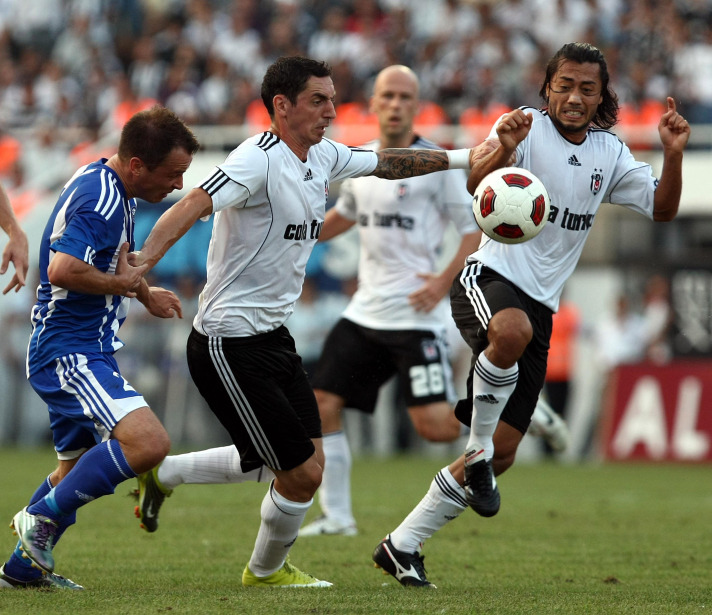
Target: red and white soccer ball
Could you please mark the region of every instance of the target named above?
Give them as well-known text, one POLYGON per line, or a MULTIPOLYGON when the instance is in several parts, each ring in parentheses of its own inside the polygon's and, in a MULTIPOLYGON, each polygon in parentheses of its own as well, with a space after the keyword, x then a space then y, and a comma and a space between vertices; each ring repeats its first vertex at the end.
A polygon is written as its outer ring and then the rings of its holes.
POLYGON ((477 187, 473 201, 473 211, 477 222, 482 231, 491 238, 502 243, 515 244, 530 240, 540 232, 548 220, 550 208, 550 201, 548 193, 542 182, 532 173, 525 169, 514 167, 504 167, 496 170, 484 177, 477 187))

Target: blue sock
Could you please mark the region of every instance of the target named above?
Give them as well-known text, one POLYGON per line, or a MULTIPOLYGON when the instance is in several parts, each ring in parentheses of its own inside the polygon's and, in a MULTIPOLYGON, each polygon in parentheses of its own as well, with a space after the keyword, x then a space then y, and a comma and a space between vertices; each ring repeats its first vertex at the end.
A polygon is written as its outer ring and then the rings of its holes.
POLYGON ((80 507, 99 497, 114 493, 115 487, 122 482, 137 475, 130 467, 117 440, 108 440, 97 445, 87 451, 63 480, 40 500, 28 507, 28 512, 46 516, 56 521, 73 514, 80 507))

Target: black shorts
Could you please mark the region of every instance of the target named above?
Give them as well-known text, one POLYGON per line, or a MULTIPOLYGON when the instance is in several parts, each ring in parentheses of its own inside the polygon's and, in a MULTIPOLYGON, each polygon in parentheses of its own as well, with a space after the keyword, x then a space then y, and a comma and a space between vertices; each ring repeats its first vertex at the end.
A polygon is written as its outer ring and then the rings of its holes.
POLYGON ((312 382, 314 388, 334 393, 345 399, 345 406, 369 413, 373 413, 380 387, 395 374, 398 374, 406 405, 410 407, 445 401, 454 402, 454 390, 452 372, 448 359, 447 342, 433 331, 423 330, 389 331, 366 328, 342 317, 327 336, 312 382))
POLYGON ((187 341, 187 356, 190 373, 198 389, 216 416, 229 433, 240 454, 242 470, 247 471, 266 465, 274 470, 291 470, 306 461, 315 451, 311 438, 321 438, 321 425, 316 401, 293 340, 285 326, 271 332, 243 338, 208 337, 193 329, 187 341))
POLYGON ((467 416, 462 417, 463 409, 471 415, 472 403, 472 380, 474 363, 479 355, 488 345, 487 330, 492 316, 502 309, 513 307, 525 311, 533 327, 533 338, 518 361, 519 375, 515 389, 499 419, 523 433, 527 431, 539 395, 544 385, 551 332, 553 311, 533 299, 508 280, 480 263, 475 262, 467 265, 455 279, 450 294, 452 315, 461 334, 473 351, 473 358, 467 385, 468 399, 458 404, 456 415, 463 423, 470 424, 467 416))

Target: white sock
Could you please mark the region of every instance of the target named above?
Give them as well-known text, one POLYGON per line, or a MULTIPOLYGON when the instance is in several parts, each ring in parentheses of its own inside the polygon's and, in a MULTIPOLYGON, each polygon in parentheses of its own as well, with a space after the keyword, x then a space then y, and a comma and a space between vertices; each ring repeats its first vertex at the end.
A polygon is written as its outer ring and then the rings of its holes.
POLYGON ((474 367, 473 380, 473 411, 470 435, 465 449, 467 453, 474 451, 479 458, 480 451, 484 451, 484 458, 492 459, 494 452, 493 436, 500 416, 508 400, 516 386, 518 375, 518 368, 517 363, 509 368, 503 369, 495 366, 488 360, 483 351, 478 357, 474 367))
POLYGON ((273 482, 262 502, 261 509, 261 522, 253 551, 249 563, 249 568, 256 576, 261 577, 267 576, 279 570, 283 565, 290 549, 296 540, 299 529, 313 500, 304 503, 290 501, 275 491, 273 482))
POLYGON ((321 485, 318 492, 319 502, 323 513, 329 518, 346 525, 355 524, 352 509, 350 483, 350 478, 352 459, 346 434, 342 431, 323 435, 323 444, 325 459, 325 465, 321 485))
POLYGON ((266 465, 246 473, 241 470, 239 453, 234 445, 224 446, 185 454, 167 456, 158 469, 158 479, 164 487, 172 489, 184 483, 195 484, 215 484, 240 483, 248 481, 263 482, 270 482, 274 477, 273 473, 266 465))
POLYGON ((446 466, 434 478, 427 493, 419 503, 390 535, 391 541, 396 549, 410 553, 419 552, 422 544, 436 532, 462 513, 468 507, 465 497, 464 488, 458 484, 446 466))

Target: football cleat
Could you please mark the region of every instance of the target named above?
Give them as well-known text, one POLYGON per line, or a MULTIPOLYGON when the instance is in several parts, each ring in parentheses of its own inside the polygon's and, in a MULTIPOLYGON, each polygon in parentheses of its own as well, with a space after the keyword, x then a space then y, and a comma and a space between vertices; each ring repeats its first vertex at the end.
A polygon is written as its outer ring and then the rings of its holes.
POLYGON ((333 585, 331 582, 320 580, 307 573, 306 573, 291 565, 287 559, 283 566, 275 572, 265 577, 258 577, 249 569, 249 565, 245 567, 242 577, 242 585, 248 587, 311 587, 315 588, 330 587, 333 585))
POLYGON ((376 568, 381 568, 384 574, 390 574, 402 585, 406 587, 427 587, 435 589, 437 587, 427 580, 424 565, 424 556, 417 553, 407 553, 396 549, 393 545, 388 534, 379 544, 374 551, 372 557, 376 568))
POLYGON ((54 560, 52 551, 54 539, 57 531, 57 523, 48 517, 29 513, 26 507, 15 515, 10 525, 20 540, 23 557, 28 558, 32 561, 33 565, 49 573, 53 572, 54 566, 54 560))
POLYGON ((5 573, 3 564, 0 568, 0 589, 33 589, 48 590, 55 589, 85 590, 82 586, 65 577, 54 573, 47 573, 35 579, 27 581, 23 581, 12 578, 5 573))
POLYGON ((487 460, 479 453, 472 452, 465 453, 465 481, 464 485, 466 500, 470 507, 481 516, 486 517, 494 516, 500 509, 500 495, 493 472, 491 460, 487 460))
POLYGON ((136 476, 139 488, 132 493, 138 498, 138 505, 134 508, 135 516, 141 520, 140 527, 150 533, 155 532, 158 528, 158 517, 159 511, 166 498, 172 494, 173 490, 167 489, 161 485, 157 477, 158 467, 136 476))
POLYGON ((528 431, 531 435, 542 437, 552 449, 557 452, 562 452, 567 448, 569 441, 569 432, 566 423, 558 413, 543 399, 539 396, 531 421, 528 431))
POLYGON ((356 525, 353 523, 349 524, 345 524, 333 519, 328 518, 326 515, 321 515, 313 521, 300 529, 298 535, 300 537, 306 537, 322 535, 332 535, 355 536, 358 532, 356 525))

